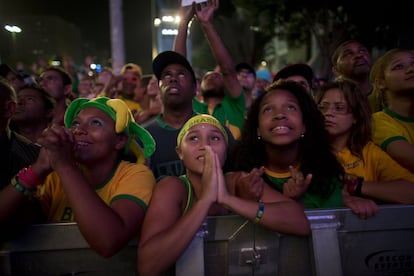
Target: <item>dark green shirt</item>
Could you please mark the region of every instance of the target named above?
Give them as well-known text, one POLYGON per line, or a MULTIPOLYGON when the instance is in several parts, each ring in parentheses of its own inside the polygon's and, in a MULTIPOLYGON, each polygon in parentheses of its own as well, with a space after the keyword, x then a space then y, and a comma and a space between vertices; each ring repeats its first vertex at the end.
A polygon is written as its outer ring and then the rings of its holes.
MULTIPOLYGON (((305 192, 299 200, 307 209, 318 208, 331 208, 344 207, 343 202, 341 186, 339 179, 332 179, 332 182, 334 182, 335 188, 333 192, 326 199, 317 194, 313 193, 305 192)), ((283 186, 288 180, 292 176, 285 174, 278 174, 271 172, 272 175, 266 174, 267 177, 270 181, 269 185, 273 188, 281 192, 283 191, 283 186)))
POLYGON ((230 130, 234 138, 238 139, 240 136, 245 117, 246 111, 244 90, 238 98, 233 98, 226 92, 222 102, 216 105, 212 113, 210 114, 208 108, 208 104, 199 101, 193 98, 193 109, 197 112, 203 114, 209 114, 216 118, 218 120, 230 130))

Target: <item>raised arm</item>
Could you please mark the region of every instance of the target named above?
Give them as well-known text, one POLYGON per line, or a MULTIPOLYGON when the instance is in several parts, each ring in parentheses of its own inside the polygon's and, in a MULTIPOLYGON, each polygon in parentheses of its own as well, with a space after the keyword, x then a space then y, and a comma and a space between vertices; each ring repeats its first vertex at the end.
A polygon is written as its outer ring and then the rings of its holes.
POLYGON ((204 32, 217 63, 220 67, 223 75, 223 80, 226 88, 230 94, 233 98, 237 98, 241 95, 242 91, 242 87, 239 82, 237 78, 237 71, 236 73, 234 62, 231 56, 217 32, 212 22, 211 21, 215 11, 219 8, 219 0, 211 0, 205 4, 197 5, 196 12, 197 18, 200 23, 202 28, 204 32))
POLYGON ((194 11, 195 3, 192 4, 194 5, 183 7, 181 4, 181 0, 179 0, 179 11, 180 21, 178 27, 178 33, 175 39, 173 51, 177 52, 185 57, 187 57, 187 49, 186 44, 188 32, 188 27, 194 15, 194 11))

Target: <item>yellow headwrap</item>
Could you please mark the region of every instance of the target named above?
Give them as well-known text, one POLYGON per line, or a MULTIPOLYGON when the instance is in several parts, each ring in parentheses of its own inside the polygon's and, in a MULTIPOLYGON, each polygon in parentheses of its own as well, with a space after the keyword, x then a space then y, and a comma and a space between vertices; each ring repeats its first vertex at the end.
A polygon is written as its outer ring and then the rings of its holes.
POLYGON ((228 144, 228 136, 226 131, 223 127, 221 123, 214 117, 210 115, 205 114, 201 114, 190 118, 183 126, 180 131, 177 137, 177 146, 181 146, 180 145, 184 136, 190 128, 191 128, 196 125, 201 124, 209 124, 214 126, 218 128, 222 133, 224 137, 227 144, 228 144))

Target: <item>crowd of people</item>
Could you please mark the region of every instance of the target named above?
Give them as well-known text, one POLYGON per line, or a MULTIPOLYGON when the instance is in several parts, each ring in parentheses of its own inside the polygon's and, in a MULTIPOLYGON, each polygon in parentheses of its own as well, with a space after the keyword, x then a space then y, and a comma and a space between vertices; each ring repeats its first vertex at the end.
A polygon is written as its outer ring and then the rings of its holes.
POLYGON ((309 235, 310 228, 304 209, 348 207, 363 220, 376 215, 381 204, 414 204, 414 56, 414 50, 391 49, 373 62, 370 52, 359 40, 348 40, 340 44, 332 56, 332 68, 335 78, 317 86, 312 67, 305 63, 289 64, 272 75, 268 71, 256 70, 247 63, 235 64, 213 24, 213 16, 219 5, 219 0, 213 0, 201 5, 180 7, 181 20, 173 49, 159 54, 152 62, 152 74, 144 75, 139 65, 130 62, 123 66, 120 75, 115 75, 110 68, 104 68, 95 78, 85 74, 75 85, 72 74, 59 66, 47 66, 29 83, 9 65, 0 64, 0 102, 1 106, 0 137, 1 156, 0 191, 0 224, 5 233, 4 238, 14 238, 22 227, 31 223, 76 222, 84 238, 98 254, 105 257, 113 256, 134 237, 139 237, 137 267, 140 275, 160 275, 166 271, 173 271, 175 262, 187 247, 207 216, 238 214, 254 223, 278 232, 296 235, 309 235), (199 77, 186 57, 188 27, 191 20, 198 20, 218 66, 199 77))

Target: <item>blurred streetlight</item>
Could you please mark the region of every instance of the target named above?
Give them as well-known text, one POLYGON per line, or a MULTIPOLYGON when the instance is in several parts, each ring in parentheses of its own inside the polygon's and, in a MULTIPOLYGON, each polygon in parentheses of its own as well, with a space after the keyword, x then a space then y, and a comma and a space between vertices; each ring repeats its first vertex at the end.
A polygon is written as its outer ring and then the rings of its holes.
POLYGON ((13 33, 19 33, 23 30, 19 27, 14 25, 5 25, 4 28, 5 29, 10 32, 13 33))
POLYGON ((4 29, 10 32, 12 36, 14 47, 16 42, 16 34, 22 32, 22 29, 19 27, 15 25, 6 25, 5 24, 4 29))
POLYGON ((16 34, 22 32, 22 29, 19 27, 15 25, 6 25, 5 24, 4 29, 11 33, 12 37, 12 46, 13 50, 10 52, 12 53, 11 55, 13 58, 14 54, 18 53, 16 39, 16 34))

